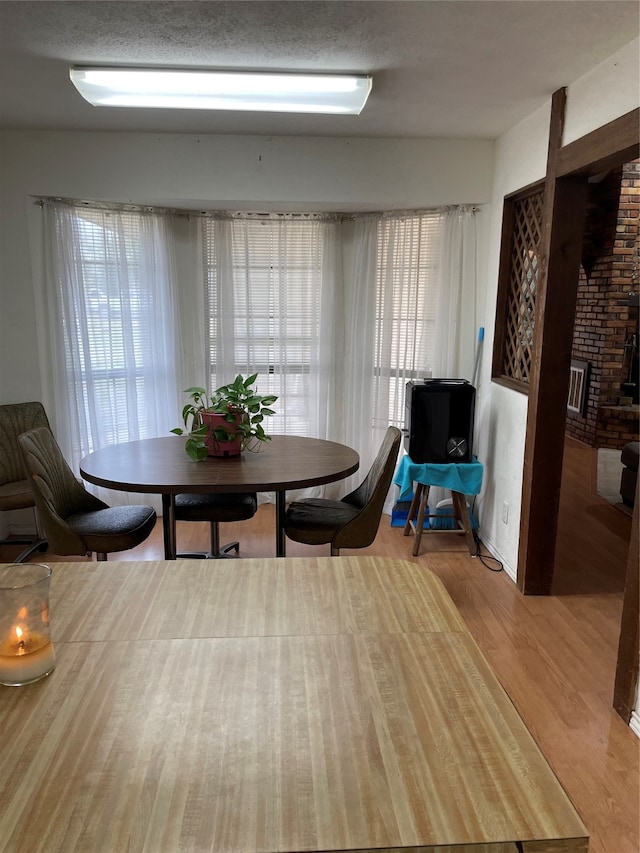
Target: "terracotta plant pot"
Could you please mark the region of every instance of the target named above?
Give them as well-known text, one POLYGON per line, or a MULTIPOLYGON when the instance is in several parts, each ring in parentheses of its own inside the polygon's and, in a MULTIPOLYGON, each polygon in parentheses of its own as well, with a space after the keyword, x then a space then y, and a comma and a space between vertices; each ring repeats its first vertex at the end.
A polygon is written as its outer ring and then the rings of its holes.
POLYGON ((201 414, 203 424, 209 427, 210 431, 204 439, 209 456, 223 457, 238 456, 242 451, 242 436, 236 432, 235 425, 241 421, 242 414, 235 415, 235 423, 229 421, 225 415, 204 411, 201 414))

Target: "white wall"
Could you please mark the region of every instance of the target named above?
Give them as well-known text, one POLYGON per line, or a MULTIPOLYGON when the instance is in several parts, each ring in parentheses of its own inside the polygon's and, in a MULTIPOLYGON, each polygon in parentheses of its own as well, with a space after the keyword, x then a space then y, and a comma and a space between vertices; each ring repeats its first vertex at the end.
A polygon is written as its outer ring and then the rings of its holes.
POLYGON ((41 195, 165 205, 182 208, 207 208, 355 210, 409 209, 459 203, 487 203, 490 197, 493 144, 487 141, 276 138, 219 136, 4 131, 0 138, 0 403, 44 398, 38 366, 37 339, 28 238, 29 221, 39 214, 32 199, 41 195))
MULTIPOLYGON (((527 404, 527 396, 494 384, 490 380, 503 202, 504 196, 543 178, 545 174, 551 99, 547 104, 504 134, 496 143, 492 203, 489 209, 488 268, 482 279, 487 282, 484 325, 487 329, 477 401, 477 453, 485 465, 485 485, 478 503, 482 538, 493 553, 501 558, 510 577, 516 577, 527 404), (509 504, 507 525, 501 520, 504 502, 509 504)), ((638 71, 640 40, 637 39, 569 87, 563 145, 581 137, 610 121, 638 107, 640 103, 640 85, 638 71)))

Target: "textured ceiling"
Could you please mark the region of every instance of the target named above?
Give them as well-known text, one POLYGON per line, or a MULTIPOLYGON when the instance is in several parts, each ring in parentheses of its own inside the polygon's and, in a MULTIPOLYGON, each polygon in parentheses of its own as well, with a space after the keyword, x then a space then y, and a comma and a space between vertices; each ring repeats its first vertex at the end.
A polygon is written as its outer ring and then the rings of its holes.
POLYGON ((48 2, 0 2, 0 127, 24 128, 243 134, 390 137, 459 137, 494 138, 545 102, 559 87, 567 85, 639 35, 639 3, 620 0, 587 3, 580 0, 531 0, 487 2, 480 0, 378 0, 289 0, 285 3, 262 0, 147 2, 149 0, 48 2), (221 112, 139 110, 92 107, 82 100, 67 78, 69 65, 107 63, 225 68, 367 72, 373 76, 373 91, 361 116, 299 116, 221 112))

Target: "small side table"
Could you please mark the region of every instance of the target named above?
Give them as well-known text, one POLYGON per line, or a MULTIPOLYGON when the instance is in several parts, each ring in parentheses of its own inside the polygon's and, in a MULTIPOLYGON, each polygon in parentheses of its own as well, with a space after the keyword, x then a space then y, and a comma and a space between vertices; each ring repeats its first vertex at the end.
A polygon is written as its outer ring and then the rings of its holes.
POLYGON ((483 476, 483 464, 476 461, 465 463, 415 463, 406 454, 402 459, 394 477, 394 483, 400 487, 401 497, 409 492, 413 492, 414 482, 416 485, 403 534, 407 536, 414 531, 413 557, 419 554, 425 519, 430 516, 427 510, 430 486, 438 486, 451 490, 456 528, 452 529, 428 529, 426 533, 457 533, 465 536, 470 555, 475 557, 476 547, 465 495, 476 495, 481 491, 483 476))

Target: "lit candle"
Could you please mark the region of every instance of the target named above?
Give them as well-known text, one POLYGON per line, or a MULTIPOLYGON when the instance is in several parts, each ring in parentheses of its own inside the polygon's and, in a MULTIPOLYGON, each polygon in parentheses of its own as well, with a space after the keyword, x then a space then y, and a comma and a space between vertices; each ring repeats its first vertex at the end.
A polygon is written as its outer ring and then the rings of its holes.
POLYGON ((48 598, 51 568, 37 564, 0 565, 0 684, 10 686, 20 686, 36 681, 52 672, 55 667, 55 657, 50 635, 48 598))
POLYGON ((20 625, 15 625, 10 632, 10 636, 0 641, 0 684, 15 686, 26 684, 37 680, 51 672, 55 666, 55 658, 53 648, 48 634, 37 632, 30 632, 20 625))

